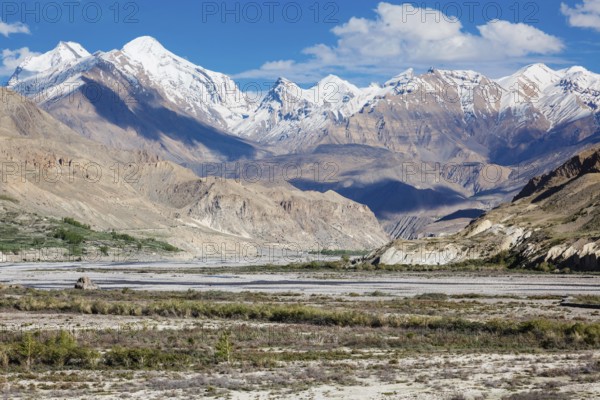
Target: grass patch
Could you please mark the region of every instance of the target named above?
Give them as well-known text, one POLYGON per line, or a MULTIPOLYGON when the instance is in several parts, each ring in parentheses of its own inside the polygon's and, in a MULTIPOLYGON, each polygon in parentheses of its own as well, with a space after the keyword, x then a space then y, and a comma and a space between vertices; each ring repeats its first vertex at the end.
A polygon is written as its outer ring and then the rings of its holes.
MULTIPOLYGON (((60 295, 49 295, 39 291, 26 291, 27 295, 16 297, 4 297, 0 302, 0 308, 38 312, 42 311, 108 315, 153 316, 189 318, 222 319, 322 326, 378 329, 387 328, 422 334, 426 332, 447 335, 440 343, 460 343, 468 347, 468 341, 475 337, 484 342, 486 337, 490 346, 495 342, 499 345, 551 349, 579 349, 598 348, 600 344, 600 323, 541 319, 518 321, 503 319, 494 319, 487 321, 476 321, 458 317, 445 316, 441 317, 404 314, 389 312, 369 312, 358 309, 319 307, 298 304, 294 302, 283 304, 257 302, 253 303, 231 302, 219 302, 189 299, 197 295, 193 293, 184 294, 189 298, 170 299, 163 296, 156 300, 136 298, 136 293, 111 292, 112 301, 107 301, 106 291, 102 293, 102 297, 90 298, 66 290, 60 295)), ((439 295, 429 295, 417 301, 440 307, 439 295)))

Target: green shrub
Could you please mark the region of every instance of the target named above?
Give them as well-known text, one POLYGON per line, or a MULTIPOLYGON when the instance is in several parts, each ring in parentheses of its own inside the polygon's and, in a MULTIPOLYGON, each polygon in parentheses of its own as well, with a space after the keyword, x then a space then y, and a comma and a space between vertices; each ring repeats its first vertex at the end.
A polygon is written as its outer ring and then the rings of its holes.
POLYGON ((95 351, 79 345, 71 334, 61 330, 60 332, 44 341, 40 340, 40 334, 28 332, 24 333, 20 341, 13 346, 13 350, 6 352, 8 362, 13 362, 25 366, 28 370, 39 365, 54 367, 62 367, 66 365, 82 367, 88 367, 94 365, 99 358, 99 354, 95 351))
POLYGON ((445 301, 448 299, 448 295, 447 295, 443 293, 425 293, 423 294, 417 295, 413 298, 420 300, 445 301))
POLYGON ((91 226, 86 224, 84 224, 72 218, 66 217, 67 218, 63 218, 63 222, 66 224, 83 229, 87 230, 91 230, 91 226))
POLYGON ((171 252, 179 252, 180 250, 180 249, 168 243, 163 243, 162 246, 161 246, 164 251, 171 252))
POLYGON ((29 369, 36 363, 42 352, 42 348, 40 344, 31 332, 26 332, 23 336, 21 342, 17 345, 16 352, 17 357, 21 363, 29 369))
POLYGON ((61 228, 54 232, 54 238, 62 240, 70 244, 74 245, 78 245, 84 242, 85 240, 84 236, 72 231, 67 230, 63 228, 61 228))
POLYGON ((44 344, 42 356, 42 364, 57 367, 62 367, 66 365, 75 366, 89 366, 95 363, 95 359, 99 357, 98 353, 92 350, 80 346, 76 341, 72 335, 64 331, 60 331, 57 336, 49 338, 44 344))
POLYGON ((130 243, 137 241, 135 240, 137 239, 132 236, 127 234, 122 234, 118 233, 113 230, 111 233, 111 235, 114 240, 118 240, 123 241, 130 243))

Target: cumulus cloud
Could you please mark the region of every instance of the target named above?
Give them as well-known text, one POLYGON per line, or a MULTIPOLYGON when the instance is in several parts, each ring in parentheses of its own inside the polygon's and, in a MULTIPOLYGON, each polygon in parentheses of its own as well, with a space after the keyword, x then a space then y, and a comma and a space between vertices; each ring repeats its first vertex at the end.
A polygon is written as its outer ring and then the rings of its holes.
POLYGON ((594 30, 600 31, 600 0, 583 0, 583 3, 577 4, 573 8, 564 3, 561 3, 561 13, 567 17, 569 25, 574 27, 596 29, 594 30))
POLYGON ((0 65, 0 76, 7 76, 12 74, 18 66, 28 58, 32 56, 40 55, 38 54, 40 53, 32 52, 27 47, 23 47, 25 48, 15 49, 16 50, 6 49, 2 50, 1 55, 2 62, 0 65))
POLYGON ((19 33, 30 34, 29 26, 20 22, 12 23, 6 23, 0 20, 0 34, 6 37, 9 37, 9 35, 19 33))
POLYGON ((302 50, 308 59, 299 63, 291 60, 266 63, 262 67, 237 75, 241 77, 256 77, 273 78, 273 72, 287 72, 301 76, 313 76, 312 72, 327 69, 335 69, 358 73, 385 69, 397 71, 405 67, 443 64, 458 67, 476 68, 483 63, 507 63, 530 56, 546 56, 560 53, 565 48, 561 40, 530 25, 499 20, 490 21, 484 25, 477 26, 478 33, 468 33, 460 21, 435 9, 417 8, 409 4, 395 5, 383 2, 376 7, 376 17, 372 19, 354 17, 342 25, 335 27, 331 32, 338 38, 335 45, 318 44, 302 50), (286 68, 272 68, 282 65, 286 68))

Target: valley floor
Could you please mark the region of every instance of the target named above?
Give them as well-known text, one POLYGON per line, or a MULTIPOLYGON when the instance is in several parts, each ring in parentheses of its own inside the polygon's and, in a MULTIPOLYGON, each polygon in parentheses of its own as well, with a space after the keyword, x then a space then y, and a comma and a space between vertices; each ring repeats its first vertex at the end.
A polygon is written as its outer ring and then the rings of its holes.
POLYGON ((292 399, 594 399, 600 396, 600 310, 561 306, 562 297, 570 296, 574 303, 600 304, 600 276, 523 274, 501 270, 446 272, 351 271, 287 266, 206 266, 184 263, 140 263, 124 265, 36 264, 3 265, 0 269, 0 364, 0 395, 7 399, 292 399), (104 291, 77 291, 70 288, 81 275, 90 276, 104 291))

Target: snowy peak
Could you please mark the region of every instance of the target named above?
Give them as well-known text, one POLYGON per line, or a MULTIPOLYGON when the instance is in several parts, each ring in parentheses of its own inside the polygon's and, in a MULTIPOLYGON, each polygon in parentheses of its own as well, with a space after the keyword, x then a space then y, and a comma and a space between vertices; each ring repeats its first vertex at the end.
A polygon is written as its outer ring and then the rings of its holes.
POLYGON ((146 84, 162 92, 168 100, 182 110, 193 115, 198 116, 215 126, 225 129, 229 129, 236 124, 249 112, 249 105, 247 99, 240 91, 236 84, 229 76, 208 70, 172 53, 153 37, 143 36, 133 40, 125 45, 121 51, 117 53, 115 59, 120 60, 123 55, 125 60, 116 62, 121 63, 121 68, 137 79, 141 79, 146 84))
POLYGON ((290 105, 303 100, 313 102, 310 95, 296 84, 289 80, 280 76, 271 88, 261 103, 266 104, 275 102, 281 105, 290 105))
POLYGON ((54 50, 56 52, 61 55, 62 59, 71 59, 73 60, 90 56, 91 55, 83 46, 78 43, 74 42, 64 42, 62 40, 54 50))
POLYGON ((530 114, 529 110, 540 114, 547 120, 550 128, 590 116, 600 107, 600 76, 578 66, 556 71, 543 64, 533 64, 522 69, 510 76, 497 81, 507 92, 503 98, 503 110, 513 109, 524 118, 530 114))
POLYGON ((210 71, 187 60, 173 53, 164 47, 159 41, 152 37, 148 36, 143 36, 135 39, 126 44, 122 49, 120 53, 125 55, 128 59, 151 75, 152 78, 159 83, 174 83, 187 85, 196 81, 211 85, 219 85, 213 89, 223 91, 233 89, 229 87, 220 87, 225 83, 230 83, 231 79, 226 75, 216 72, 210 71))
POLYGON ((21 79, 34 74, 44 73, 62 66, 72 65, 82 59, 92 55, 79 44, 74 42, 63 42, 61 41, 54 49, 41 55, 30 57, 26 60, 18 67, 17 72, 20 76, 21 79))
POLYGON ((179 75, 183 70, 192 71, 196 69, 204 72, 204 69, 176 55, 165 48, 159 41, 152 37, 148 36, 143 36, 133 40, 128 43, 121 49, 121 53, 140 67, 151 74, 160 79, 167 78, 173 78, 173 75, 179 75))
POLYGON ((536 63, 525 67, 518 71, 514 74, 504 78, 498 79, 497 82, 506 90, 517 90, 517 86, 522 86, 535 87, 538 91, 542 91, 549 86, 559 81, 561 77, 560 73, 550 68, 544 64, 536 63))
POLYGON ((360 96, 362 92, 358 87, 334 75, 329 75, 320 81, 317 85, 310 89, 313 93, 315 102, 321 105, 340 106, 360 96))
POLYGON ((598 90, 598 85, 600 82, 600 75, 594 73, 580 66, 575 66, 570 68, 559 71, 562 75, 560 82, 561 86, 565 86, 565 84, 572 84, 577 86, 583 90, 589 89, 598 90))
POLYGON ((271 90, 277 89, 278 87, 297 86, 295 83, 283 77, 279 77, 275 82, 272 87, 271 90))
POLYGON ((385 81, 384 87, 395 87, 399 85, 402 85, 407 83, 413 79, 415 75, 414 70, 413 68, 410 68, 397 75, 391 79, 386 82, 385 81))
POLYGON ((522 68, 516 72, 513 76, 523 76, 531 78, 535 78, 542 81, 545 77, 550 77, 555 76, 559 73, 546 65, 542 63, 536 63, 534 64, 528 65, 522 68))
POLYGON ((159 41, 152 37, 148 36, 143 36, 135 39, 126 44, 123 48, 122 51, 128 55, 135 59, 145 58, 151 55, 158 56, 162 56, 169 55, 174 56, 174 54, 168 51, 159 41))
POLYGON ((271 88, 263 100, 263 105, 275 102, 281 105, 292 106, 295 104, 304 107, 307 103, 318 107, 335 108, 339 108, 352 100, 361 96, 362 92, 358 87, 334 75, 329 75, 320 81, 314 86, 308 89, 303 89, 295 83, 280 77, 271 88))
POLYGON ((342 79, 335 75, 329 75, 321 80, 313 87, 320 87, 322 88, 329 85, 334 85, 338 87, 347 91, 358 92, 360 91, 356 86, 347 81, 342 79))
MULTIPOLYGON (((78 74, 77 66, 84 63, 88 60, 92 60, 93 56, 79 44, 74 42, 61 42, 52 50, 38 56, 30 57, 18 66, 8 82, 8 87, 23 94, 36 95, 47 92, 51 87, 60 85, 69 79, 70 76, 78 74)), ((65 88, 61 88, 55 92, 65 94, 69 90, 65 88)), ((73 80, 73 85, 76 86, 73 80)))
POLYGON ((568 75, 583 74, 593 74, 592 72, 581 66, 572 66, 572 67, 558 71, 560 73, 561 73, 566 76, 568 75))
POLYGON ((248 105, 245 97, 231 78, 223 74, 207 70, 170 52, 155 39, 147 35, 130 41, 120 50, 115 50, 104 53, 98 52, 92 55, 79 44, 71 42, 62 42, 53 50, 40 56, 30 58, 18 68, 9 82, 9 87, 24 94, 47 93, 51 96, 55 93, 66 95, 86 83, 81 77, 100 65, 110 64, 130 82, 157 90, 165 101, 173 108, 189 114, 203 122, 226 130, 243 118, 248 112, 248 105))

